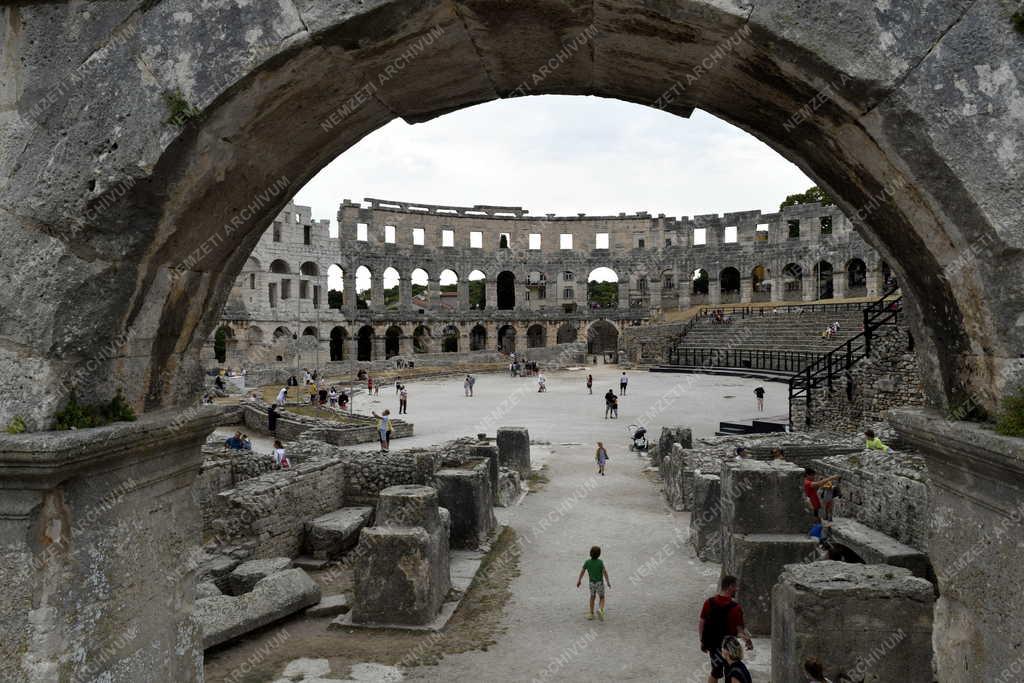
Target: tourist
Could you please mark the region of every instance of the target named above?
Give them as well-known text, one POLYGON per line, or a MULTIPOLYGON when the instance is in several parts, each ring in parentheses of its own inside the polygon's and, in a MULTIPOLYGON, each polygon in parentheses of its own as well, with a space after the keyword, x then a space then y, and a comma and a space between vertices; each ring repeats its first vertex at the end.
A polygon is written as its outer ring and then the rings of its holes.
POLYGON ((606 407, 605 414, 605 419, 607 419, 611 416, 612 405, 615 400, 615 396, 613 390, 609 389, 605 396, 606 407))
POLYGON ((785 456, 784 451, 781 447, 774 447, 771 451, 771 456, 773 460, 784 460, 785 456))
POLYGON ((619 382, 620 387, 619 396, 625 396, 628 383, 628 378, 625 371, 623 371, 620 377, 619 382))
POLYGON ((805 468, 805 475, 803 483, 803 490, 812 509, 815 518, 821 521, 821 501, 817 490, 824 484, 833 482, 839 479, 839 475, 820 479, 816 478, 816 471, 811 468, 805 468))
POLYGON ((311 406, 316 406, 318 402, 318 391, 315 383, 309 383, 309 401, 311 406))
POLYGON ((275 440, 273 446, 273 456, 276 467, 280 469, 290 469, 290 463, 287 457, 286 452, 281 441, 279 440, 275 440))
POLYGON ((242 444, 242 449, 252 451, 252 442, 248 435, 243 434, 241 438, 242 444))
POLYGON ((476 379, 472 374, 468 375, 469 389, 469 396, 473 398, 474 392, 474 388, 476 379))
POLYGON ((755 388, 753 392, 755 394, 757 407, 758 411, 763 412, 764 408, 764 397, 766 392, 763 386, 758 386, 760 387, 755 388))
POLYGON ((887 446, 878 438, 873 430, 869 429, 864 432, 865 438, 866 436, 865 448, 869 450, 877 450, 885 452, 888 454, 892 454, 893 450, 887 446))
POLYGON ((333 385, 328 393, 329 408, 336 409, 338 404, 338 399, 339 395, 335 387, 333 385))
POLYGON ((399 376, 395 378, 395 383, 396 395, 400 394, 401 390, 403 387, 400 376, 399 376))
POLYGON ((595 615, 594 607, 595 603, 595 597, 600 596, 599 609, 596 616, 603 621, 605 616, 605 582, 610 589, 610 578, 602 560, 600 560, 601 548, 594 545, 590 550, 590 558, 584 562, 576 584, 578 589, 581 585, 582 579, 585 573, 589 575, 589 586, 590 590, 588 620, 593 620, 595 615))
POLYGON ((243 447, 243 443, 241 437, 241 433, 236 431, 234 435, 225 440, 224 446, 229 449, 236 450, 241 450, 243 447))
POLYGON ((382 453, 389 453, 389 444, 392 433, 390 411, 386 408, 380 416, 376 412, 370 411, 373 417, 378 419, 378 424, 377 426, 382 453))
POLYGON ((464 396, 467 397, 471 396, 470 391, 471 387, 470 380, 470 376, 467 374, 464 380, 464 396))
POLYGON ((319 404, 321 406, 326 406, 328 399, 328 392, 323 383, 321 383, 318 390, 319 404))
POLYGON ((295 376, 296 375, 291 375, 286 383, 287 386, 298 386, 298 382, 295 376))
POLYGON ((724 679, 726 683, 752 683, 752 679, 749 671, 742 660, 744 653, 743 647, 738 639, 733 636, 726 636, 723 640, 721 650, 722 655, 726 662, 725 675, 724 679))
POLYGON ((538 373, 537 379, 538 387, 538 393, 546 392, 546 379, 542 374, 538 373))
POLYGON ((813 683, 832 683, 829 679, 824 676, 824 667, 816 657, 809 657, 805 659, 803 667, 809 681, 813 683))
POLYGON ((597 447, 595 455, 595 459, 598 465, 598 474, 605 477, 605 465, 609 458, 607 451, 601 441, 597 442, 597 447))
POLYGON ((311 381, 311 377, 310 373, 308 369, 304 368, 303 371, 303 383, 308 385, 311 381))
POLYGON ((279 415, 277 411, 277 405, 271 404, 268 409, 267 413, 268 423, 268 430, 271 434, 276 436, 276 431, 277 419, 279 415))
POLYGON ((747 448, 744 446, 739 446, 735 448, 735 456, 739 459, 745 459, 747 456, 747 448))
POLYGON ((399 393, 399 414, 407 414, 407 405, 408 393, 406 388, 403 384, 399 393))
POLYGON ((349 397, 347 392, 342 391, 338 398, 339 408, 343 411, 348 410, 349 402, 349 397))
POLYGON ((728 636, 741 636, 744 640, 748 650, 753 648, 753 642, 745 627, 742 608, 734 599, 738 589, 738 581, 735 576, 727 575, 721 578, 719 593, 706 600, 701 610, 698 625, 701 651, 707 653, 710 659, 711 667, 708 683, 712 683, 724 677, 727 664, 721 653, 724 639, 728 636))
POLYGON ((611 405, 611 419, 618 419, 618 410, 619 406, 618 402, 618 398, 613 395, 611 405))
POLYGON ((215 385, 217 389, 223 391, 225 386, 225 384, 221 376, 219 374, 215 379, 215 385))
POLYGON ((374 396, 379 396, 380 390, 380 388, 382 383, 379 379, 378 381, 374 383, 374 396))
POLYGON ((281 406, 283 407, 287 399, 287 386, 286 386, 281 388, 281 389, 278 393, 276 401, 277 405, 281 406))
POLYGON ((592 389, 593 383, 593 379, 592 375, 588 374, 586 382, 586 386, 588 390, 588 393, 592 395, 593 393, 592 389))
POLYGON ((367 380, 367 395, 370 396, 373 394, 374 384, 373 380, 371 376, 367 375, 366 382, 367 380))

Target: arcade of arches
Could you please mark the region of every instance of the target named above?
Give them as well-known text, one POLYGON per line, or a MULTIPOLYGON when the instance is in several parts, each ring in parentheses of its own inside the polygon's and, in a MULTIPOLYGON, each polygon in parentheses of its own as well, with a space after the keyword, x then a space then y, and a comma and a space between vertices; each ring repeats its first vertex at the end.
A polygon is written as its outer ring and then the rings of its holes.
MULTIPOLYGON (((544 64, 543 93, 597 95, 644 103, 686 118, 697 106, 748 131, 797 164, 825 190, 900 278, 931 409, 896 415, 896 429, 933 457, 935 527, 928 548, 940 580, 935 639, 939 680, 992 679, 1020 655, 1006 634, 1024 632, 1024 597, 1004 587, 1020 585, 1019 542, 963 571, 952 569, 983 529, 1004 528, 1024 492, 1019 442, 1003 441, 969 424, 943 418, 969 404, 990 415, 1022 384, 1024 238, 1017 226, 1024 201, 1024 128, 1020 124, 1024 54, 1011 3, 999 1, 900 3, 689 0, 501 3, 472 0, 306 0, 300 3, 199 3, 151 2, 14 3, 3 6, 0 51, 0 166, 0 232, 4 237, 4 287, 0 287, 0 423, 19 417, 33 430, 49 429, 71 386, 85 403, 109 400, 120 390, 143 417, 130 434, 97 442, 89 429, 58 442, 44 435, 9 436, 0 450, 5 489, 16 490, 5 510, 5 546, 25 548, 8 566, 25 566, 46 530, 65 528, 89 509, 88 496, 118 480, 112 472, 175 472, 137 482, 146 500, 140 530, 108 525, 136 538, 130 560, 114 552, 105 534, 79 532, 75 542, 96 549, 90 572, 12 586, 4 666, 20 667, 20 652, 42 667, 70 667, 52 647, 61 624, 81 624, 65 647, 83 657, 97 657, 127 613, 141 614, 139 638, 197 651, 189 614, 192 592, 177 588, 154 617, 145 576, 158 576, 193 546, 186 532, 196 516, 186 482, 214 419, 201 412, 181 412, 199 396, 206 348, 250 252, 296 190, 329 161, 396 116, 415 123, 491 99, 534 93, 544 64), (140 581, 107 581, 123 588, 115 615, 90 587, 93 576, 119 577, 128 564, 140 581), (589 49, 569 50, 565 44, 586 31, 589 49)), ((771 270, 771 297, 797 291, 818 294, 859 279, 814 257, 809 262, 686 264, 707 273, 707 297, 721 296, 723 270, 733 266, 740 274, 740 298, 758 265, 771 270)), ((197 657, 164 658, 152 647, 125 664, 128 679, 195 680, 197 657)), ((662 273, 629 274, 626 303, 664 294, 662 273)), ((260 283, 266 301, 304 300, 286 280, 260 283)), ((502 315, 524 304, 527 278, 512 271, 517 292, 497 303, 502 315)), ((387 330, 347 327, 363 355, 387 330)), ((529 339, 528 331, 504 325, 486 343, 529 339)), ((271 336, 276 328, 235 331, 237 341, 271 336)), ((850 254, 865 261, 868 290, 879 266, 867 254, 850 254)), ((326 344, 334 327, 319 325, 313 337, 326 344)), ((264 264, 263 277, 295 275, 264 264)))

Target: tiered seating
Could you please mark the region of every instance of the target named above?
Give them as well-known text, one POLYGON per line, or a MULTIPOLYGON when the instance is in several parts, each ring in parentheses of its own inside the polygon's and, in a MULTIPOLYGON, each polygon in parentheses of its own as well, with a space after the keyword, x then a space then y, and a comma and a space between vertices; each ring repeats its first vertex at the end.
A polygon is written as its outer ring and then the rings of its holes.
POLYGON ((670 365, 658 367, 663 371, 700 371, 706 374, 746 375, 769 379, 785 380, 796 371, 860 333, 863 315, 859 306, 840 311, 816 312, 787 309, 769 309, 746 316, 732 314, 730 323, 716 323, 710 318, 698 318, 677 344, 670 365), (823 339, 821 334, 833 320, 840 322, 840 330, 834 337, 823 339))

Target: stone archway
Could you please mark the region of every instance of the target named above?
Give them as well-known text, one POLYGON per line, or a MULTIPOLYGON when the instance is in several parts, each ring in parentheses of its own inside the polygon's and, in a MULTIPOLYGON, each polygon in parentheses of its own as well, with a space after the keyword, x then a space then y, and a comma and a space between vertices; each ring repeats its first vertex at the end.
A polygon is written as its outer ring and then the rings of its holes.
MULTIPOLYGON (((688 117, 695 105, 755 135, 815 178, 898 273, 908 299, 925 389, 933 405, 946 409, 969 400, 991 414, 1024 377, 1016 356, 1024 343, 1024 288, 1004 276, 1024 271, 1024 238, 1014 228, 1024 196, 1020 155, 1024 139, 1018 116, 1024 58, 1005 3, 922 3, 911 12, 864 3, 808 7, 795 22, 790 0, 737 3, 715 0, 493 3, 465 0, 380 0, 339 11, 332 0, 298 3, 191 4, 185 22, 176 3, 89 3, 90 23, 86 32, 79 4, 20 3, 4 6, 0 104, 6 128, 0 147, 6 177, 0 193, 0 234, 5 235, 5 284, 0 293, 6 323, 0 339, 0 424, 20 416, 35 430, 49 428, 71 382, 85 401, 109 400, 119 389, 141 413, 191 405, 201 388, 202 350, 251 248, 290 196, 326 163, 396 116, 414 123, 495 98, 545 92, 622 98, 688 117), (15 374, 37 377, 33 393, 21 392, 15 374), (31 268, 7 266, 31 254, 31 268), (91 65, 68 78, 67 64, 91 65), (226 35, 205 27, 231 25, 226 35), (60 45, 60 59, 43 48, 60 45)), ((139 658, 137 677, 184 679, 189 674, 155 658, 139 658)), ((181 622, 169 617, 165 631, 144 636, 171 643, 181 622)), ((982 649, 996 660, 1006 650, 987 638, 982 649)))

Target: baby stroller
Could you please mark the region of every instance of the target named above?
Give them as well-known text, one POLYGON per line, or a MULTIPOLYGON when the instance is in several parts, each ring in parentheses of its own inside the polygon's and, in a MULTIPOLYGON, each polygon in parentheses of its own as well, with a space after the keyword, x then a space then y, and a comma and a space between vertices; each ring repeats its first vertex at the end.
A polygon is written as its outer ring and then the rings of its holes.
POLYGON ((634 424, 632 424, 627 428, 632 435, 632 443, 630 446, 630 450, 640 452, 648 450, 649 445, 646 435, 647 431, 644 427, 634 424))

